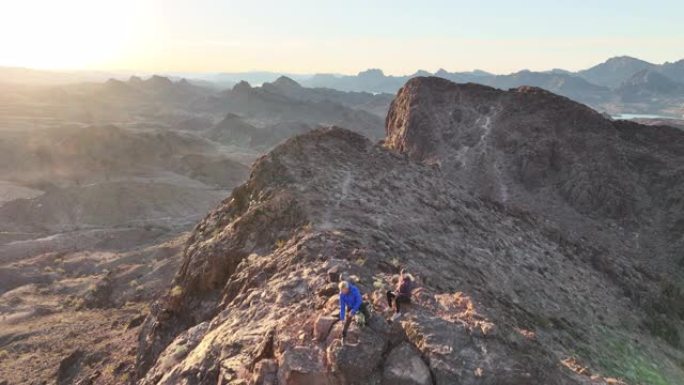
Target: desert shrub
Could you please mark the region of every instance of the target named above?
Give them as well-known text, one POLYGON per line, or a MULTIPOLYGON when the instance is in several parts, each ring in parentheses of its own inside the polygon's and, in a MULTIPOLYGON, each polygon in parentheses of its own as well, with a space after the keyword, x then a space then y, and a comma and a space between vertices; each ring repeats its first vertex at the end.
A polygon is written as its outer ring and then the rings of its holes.
POLYGON ((680 347, 681 341, 677 325, 684 319, 684 292, 681 288, 669 281, 664 281, 660 287, 660 291, 647 308, 647 316, 643 324, 651 334, 662 339, 674 347, 680 347))
POLYGON ((78 310, 83 309, 85 306, 85 299, 82 297, 78 297, 73 295, 69 295, 63 300, 62 304, 62 308, 72 308, 78 310))
POLYGON ((184 291, 182 287, 180 285, 176 285, 171 289, 169 294, 170 294, 171 297, 177 298, 182 296, 184 291))

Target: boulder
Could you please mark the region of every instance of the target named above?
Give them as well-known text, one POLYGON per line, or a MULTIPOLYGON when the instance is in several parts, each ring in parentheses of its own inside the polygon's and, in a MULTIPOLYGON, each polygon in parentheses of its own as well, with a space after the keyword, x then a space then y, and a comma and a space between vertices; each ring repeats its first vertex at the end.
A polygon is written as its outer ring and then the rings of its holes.
POLYGON ((80 350, 75 350, 67 356, 61 360, 59 366, 57 374, 57 384, 67 384, 72 382, 78 374, 80 370, 81 364, 85 356, 84 352, 80 350))
POLYGON ((266 359, 258 362, 255 366, 254 373, 251 384, 254 385, 277 385, 278 363, 273 359, 266 359))
POLYGON ((324 364, 321 352, 317 349, 312 347, 295 347, 295 348, 285 351, 281 359, 278 371, 278 385, 334 385, 335 383, 329 373, 328 373, 324 364))
POLYGON ((335 266, 331 268, 327 271, 328 281, 332 283, 336 283, 340 281, 340 270, 339 266, 335 266))
POLYGON ((384 334, 378 333, 367 327, 365 327, 357 331, 350 331, 349 337, 351 341, 343 345, 339 340, 334 341, 328 348, 327 353, 328 362, 333 372, 342 376, 347 382, 352 383, 358 382, 360 378, 364 378, 370 375, 378 368, 382 360, 385 349, 387 345, 387 338, 384 334))
POLYGON ((432 376, 429 368, 420 355, 416 348, 407 343, 402 343, 391 351, 384 364, 383 379, 383 385, 428 385, 432 384, 432 376))
POLYGON ((332 327, 339 319, 336 317, 329 316, 325 316, 321 315, 315 320, 314 325, 314 329, 313 333, 316 341, 324 341, 328 336, 332 327))
POLYGON ((329 283, 324 286, 318 291, 318 295, 322 297, 331 297, 338 293, 338 288, 337 284, 333 283, 329 283))

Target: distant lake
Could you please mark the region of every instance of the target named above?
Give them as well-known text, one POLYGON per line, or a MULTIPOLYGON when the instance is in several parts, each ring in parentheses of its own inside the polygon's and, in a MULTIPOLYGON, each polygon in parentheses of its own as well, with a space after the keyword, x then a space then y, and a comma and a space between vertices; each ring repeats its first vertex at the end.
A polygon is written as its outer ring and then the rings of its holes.
POLYGON ((653 114, 636 114, 624 113, 622 114, 613 115, 612 118, 618 120, 623 120, 644 119, 681 119, 681 117, 670 116, 653 114))

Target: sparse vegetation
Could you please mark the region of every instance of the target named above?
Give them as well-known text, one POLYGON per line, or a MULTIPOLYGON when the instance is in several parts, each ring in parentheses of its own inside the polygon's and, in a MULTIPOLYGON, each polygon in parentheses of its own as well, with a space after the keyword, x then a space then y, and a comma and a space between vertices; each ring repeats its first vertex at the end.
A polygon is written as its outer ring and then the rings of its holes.
POLYGON ((631 384, 670 385, 680 385, 671 382, 666 379, 658 362, 644 349, 635 345, 631 339, 606 328, 601 328, 601 332, 604 337, 602 341, 593 341, 591 351, 587 348, 579 349, 578 354, 586 360, 593 359, 603 371, 603 375, 622 379, 631 384))
POLYGON ((178 298, 182 296, 184 292, 184 291, 181 285, 176 285, 171 289, 169 293, 172 298, 178 298))
POLYGON ((660 292, 657 298, 646 308, 648 314, 643 324, 651 334, 662 339, 672 346, 677 347, 681 346, 681 337, 679 333, 678 326, 684 319, 684 292, 680 287, 669 281, 665 281, 661 286, 660 292))
POLYGON ((85 307, 85 299, 82 297, 78 297, 73 295, 69 295, 63 300, 62 304, 62 308, 66 308, 65 309, 69 308, 77 310, 79 310, 85 307))
POLYGON ((186 356, 188 352, 188 348, 184 345, 177 345, 175 349, 173 354, 174 358, 178 359, 182 358, 186 356))

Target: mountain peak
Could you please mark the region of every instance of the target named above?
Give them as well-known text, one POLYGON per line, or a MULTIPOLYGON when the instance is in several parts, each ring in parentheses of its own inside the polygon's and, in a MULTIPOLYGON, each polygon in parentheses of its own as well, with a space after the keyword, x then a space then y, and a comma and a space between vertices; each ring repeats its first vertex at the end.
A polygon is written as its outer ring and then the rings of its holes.
POLYGON ((247 92, 253 89, 249 82, 243 80, 234 85, 233 89, 232 87, 232 91, 237 93, 246 92, 247 92))
POLYGON ((300 84, 294 80, 288 77, 283 75, 283 76, 278 77, 272 84, 278 87, 293 88, 301 88, 300 84))
POLYGON ((603 64, 614 64, 621 63, 619 64, 632 63, 637 63, 653 65, 650 63, 641 59, 626 55, 620 55, 622 56, 618 56, 612 57, 606 60, 603 64))
POLYGON ((433 74, 425 70, 418 70, 412 75, 410 76, 414 77, 418 77, 420 76, 422 77, 433 76, 433 74))
POLYGON ((358 77, 363 78, 381 78, 385 76, 384 72, 380 69, 374 68, 376 69, 368 69, 364 71, 362 71, 358 73, 358 77))
POLYGON ((145 84, 155 89, 163 89, 168 88, 173 86, 173 82, 167 77, 158 75, 153 75, 148 79, 144 81, 144 85, 145 84))
POLYGON ((637 72, 646 69, 655 68, 654 64, 635 58, 628 56, 618 56, 609 59, 602 63, 585 70, 579 72, 578 74, 587 80, 596 84, 613 88, 617 87, 625 80, 637 72))

